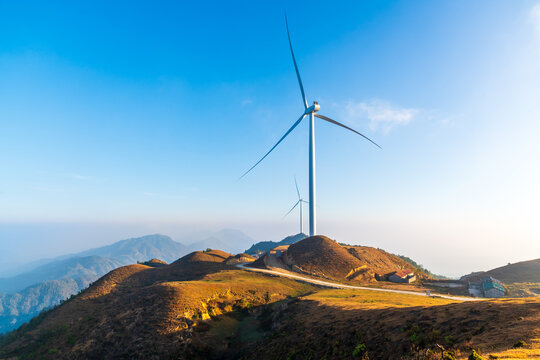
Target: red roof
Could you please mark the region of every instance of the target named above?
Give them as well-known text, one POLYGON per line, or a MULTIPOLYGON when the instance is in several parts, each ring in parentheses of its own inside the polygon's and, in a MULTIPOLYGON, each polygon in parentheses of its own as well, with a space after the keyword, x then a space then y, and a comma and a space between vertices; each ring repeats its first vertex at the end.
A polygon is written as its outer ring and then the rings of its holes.
POLYGON ((399 276, 401 278, 405 278, 409 276, 410 275, 414 275, 414 272, 411 270, 407 269, 403 269, 401 270, 396 272, 395 275, 399 276))

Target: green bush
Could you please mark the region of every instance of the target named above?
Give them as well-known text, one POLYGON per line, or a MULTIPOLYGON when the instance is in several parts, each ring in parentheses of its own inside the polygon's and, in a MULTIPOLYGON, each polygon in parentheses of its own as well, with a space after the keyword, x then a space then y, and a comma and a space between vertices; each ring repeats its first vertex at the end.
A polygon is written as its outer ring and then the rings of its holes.
POLYGON ((359 343, 355 348, 352 354, 354 358, 365 354, 367 350, 367 348, 365 344, 363 343, 359 343))
POLYGON ((484 360, 484 358, 482 357, 473 349, 471 353, 468 358, 470 360, 484 360))

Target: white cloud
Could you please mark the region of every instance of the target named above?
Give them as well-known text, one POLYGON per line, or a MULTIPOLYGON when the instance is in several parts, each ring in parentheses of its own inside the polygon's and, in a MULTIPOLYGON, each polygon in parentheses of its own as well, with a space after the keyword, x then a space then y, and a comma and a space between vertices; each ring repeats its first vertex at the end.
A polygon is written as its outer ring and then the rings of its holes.
POLYGON ((540 3, 538 3, 532 7, 530 11, 530 16, 534 26, 535 26, 537 32, 540 36, 540 3))
POLYGON ((345 106, 345 115, 350 121, 355 122, 367 119, 369 120, 369 128, 373 131, 381 130, 386 133, 396 126, 403 126, 409 124, 419 112, 419 109, 397 107, 385 101, 379 100, 371 100, 366 102, 357 102, 349 101, 345 106))

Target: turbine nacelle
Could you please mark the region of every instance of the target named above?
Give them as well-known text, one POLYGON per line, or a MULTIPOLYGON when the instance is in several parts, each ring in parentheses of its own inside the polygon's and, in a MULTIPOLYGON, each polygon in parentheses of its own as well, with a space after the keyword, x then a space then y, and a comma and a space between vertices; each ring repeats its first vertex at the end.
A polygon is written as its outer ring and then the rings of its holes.
POLYGON ((304 115, 305 113, 306 115, 311 113, 316 112, 320 110, 320 104, 319 106, 318 102, 314 101, 312 106, 306 108, 304 115))

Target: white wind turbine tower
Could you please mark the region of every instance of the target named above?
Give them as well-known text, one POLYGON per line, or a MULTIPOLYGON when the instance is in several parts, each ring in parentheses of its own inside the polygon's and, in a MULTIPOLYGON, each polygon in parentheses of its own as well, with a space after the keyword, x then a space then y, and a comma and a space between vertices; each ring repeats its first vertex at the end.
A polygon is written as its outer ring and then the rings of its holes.
POLYGON ((300 234, 303 233, 303 203, 308 203, 307 201, 303 200, 300 194, 297 183, 295 177, 295 184, 298 197, 298 200, 294 205, 289 211, 288 213, 284 215, 284 218, 292 212, 296 207, 296 206, 300 205, 299 209, 300 217, 300 234))
POLYGON ((291 54, 301 92, 302 100, 304 107, 304 111, 300 117, 269 151, 254 165, 239 178, 241 178, 245 176, 269 155, 300 123, 308 115, 310 120, 309 127, 309 236, 316 235, 316 190, 315 167, 315 134, 314 129, 315 125, 314 118, 318 118, 344 128, 361 136, 375 145, 380 148, 380 146, 364 135, 349 127, 323 115, 317 113, 320 109, 318 102, 314 101, 312 106, 308 106, 303 86, 294 54, 288 27, 287 17, 285 17, 287 32, 291 54))

